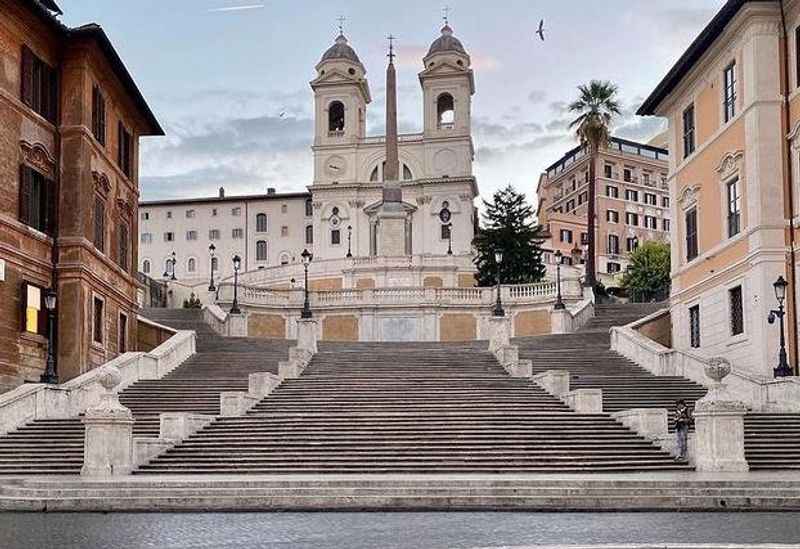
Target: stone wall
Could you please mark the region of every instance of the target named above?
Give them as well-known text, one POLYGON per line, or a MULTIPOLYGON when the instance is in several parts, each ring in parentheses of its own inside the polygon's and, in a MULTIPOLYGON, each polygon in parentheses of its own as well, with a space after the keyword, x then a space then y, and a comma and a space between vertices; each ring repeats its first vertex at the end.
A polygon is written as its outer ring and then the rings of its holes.
POLYGON ((322 340, 327 341, 359 341, 359 333, 358 318, 354 315, 331 315, 325 317, 322 322, 322 340))
POLYGON ((252 313, 247 316, 248 328, 248 337, 273 338, 286 338, 286 321, 283 316, 276 314, 270 314, 252 313))
POLYGON ((429 276, 424 278, 423 283, 423 287, 428 288, 442 288, 444 285, 442 278, 438 276, 429 276))
POLYGON ((376 284, 374 278, 360 278, 356 280, 356 289, 364 289, 375 288, 376 284))
POLYGON ((514 315, 514 336, 529 336, 547 334, 551 333, 551 315, 547 308, 542 310, 523 311, 514 315))
POLYGON ((671 317, 669 313, 667 313, 654 318, 636 327, 637 331, 646 337, 658 343, 667 348, 672 348, 672 334, 671 317))
POLYGON ((151 351, 169 339, 175 332, 172 330, 147 322, 141 321, 137 323, 137 346, 136 351, 147 352, 151 351))
POLYGON ((343 287, 343 283, 342 278, 320 278, 322 279, 309 280, 309 289, 315 291, 324 291, 341 290, 343 287))
POLYGON ((441 315, 440 320, 440 341, 471 341, 476 339, 477 331, 477 320, 474 314, 470 313, 446 313, 441 315))
POLYGON ((458 287, 477 287, 477 281, 474 275, 470 273, 460 273, 458 276, 458 287))

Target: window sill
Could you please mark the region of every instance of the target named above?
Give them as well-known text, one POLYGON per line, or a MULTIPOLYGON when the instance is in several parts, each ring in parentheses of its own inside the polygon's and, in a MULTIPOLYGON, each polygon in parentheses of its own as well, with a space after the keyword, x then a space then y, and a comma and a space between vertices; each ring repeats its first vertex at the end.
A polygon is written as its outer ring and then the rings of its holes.
POLYGON ((726 341, 726 347, 730 347, 740 345, 749 342, 749 336, 746 332, 744 333, 733 336, 732 335, 727 343, 726 341))

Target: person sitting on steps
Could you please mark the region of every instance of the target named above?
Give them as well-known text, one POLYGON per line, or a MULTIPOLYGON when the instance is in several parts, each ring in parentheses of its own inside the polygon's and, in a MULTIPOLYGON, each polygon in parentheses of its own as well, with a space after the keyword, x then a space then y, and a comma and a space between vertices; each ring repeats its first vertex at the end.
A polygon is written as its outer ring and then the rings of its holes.
POLYGON ((687 450, 688 432, 692 422, 692 415, 684 400, 682 399, 677 401, 676 408, 675 423, 678 455, 675 457, 675 461, 687 460, 687 450))

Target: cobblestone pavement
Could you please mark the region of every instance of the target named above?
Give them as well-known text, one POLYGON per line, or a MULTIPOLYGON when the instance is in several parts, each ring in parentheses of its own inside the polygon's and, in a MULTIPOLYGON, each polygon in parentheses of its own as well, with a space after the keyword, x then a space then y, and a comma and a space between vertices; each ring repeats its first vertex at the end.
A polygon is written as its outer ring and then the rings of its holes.
POLYGON ((478 513, 319 513, 192 513, 126 514, 0 513, 0 549, 143 549, 147 548, 170 549, 206 548, 211 549, 278 548, 321 549, 335 548, 358 549, 442 549, 510 548, 543 544, 614 543, 800 543, 800 516, 794 513, 478 513))

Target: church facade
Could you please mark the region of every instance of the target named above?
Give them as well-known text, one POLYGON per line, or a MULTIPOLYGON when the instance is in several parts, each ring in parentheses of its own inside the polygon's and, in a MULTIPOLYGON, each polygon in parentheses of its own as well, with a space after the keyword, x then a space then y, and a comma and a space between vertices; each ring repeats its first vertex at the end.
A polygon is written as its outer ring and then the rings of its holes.
POLYGON ((430 276, 427 285, 473 285, 472 244, 478 214, 473 203, 479 192, 472 171, 474 149, 471 134, 471 101, 475 88, 470 56, 447 24, 422 60, 419 81, 423 91, 423 132, 412 134, 397 133, 396 78, 391 45, 387 71, 386 136, 366 136, 367 110, 372 98, 366 69, 344 35, 340 34, 315 67, 316 76, 310 83, 314 96, 315 130, 313 146, 314 177, 306 193, 269 193, 234 197, 219 196, 210 198, 140 202, 140 271, 154 278, 174 278, 188 286, 210 282, 212 265, 217 280, 232 276, 232 256, 239 255, 243 282, 277 288, 294 283, 303 248, 313 253, 312 284, 321 289, 425 285, 425 276, 409 274, 409 265, 443 264, 450 276, 430 276), (395 258, 390 262, 404 265, 397 276, 345 276, 342 271, 356 263, 373 265, 378 258, 395 258), (209 246, 213 244, 215 260, 210 257, 209 246))

